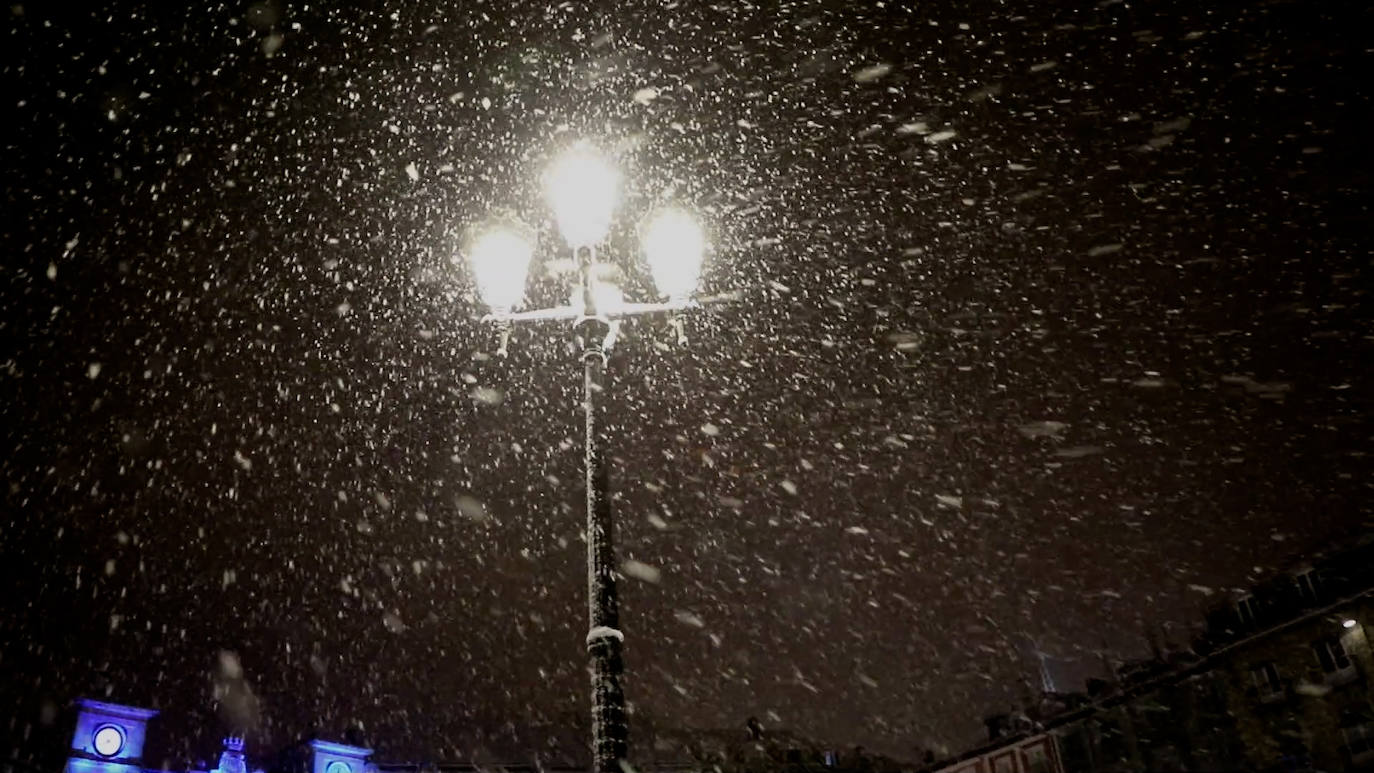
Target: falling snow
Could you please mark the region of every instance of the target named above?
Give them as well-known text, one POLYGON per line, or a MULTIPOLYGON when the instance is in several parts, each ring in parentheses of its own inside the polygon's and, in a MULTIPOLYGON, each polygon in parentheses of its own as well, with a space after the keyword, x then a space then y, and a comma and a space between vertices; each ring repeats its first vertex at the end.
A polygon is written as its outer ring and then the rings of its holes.
MULTIPOLYGON (((521 309, 567 304, 575 264, 544 194, 548 162, 577 139, 594 143, 620 170, 620 199, 599 255, 627 301, 660 301, 639 237, 648 214, 671 204, 695 214, 708 236, 699 300, 681 328, 648 316, 623 325, 608 362, 602 426, 633 723, 742 731, 748 716, 840 749, 859 745, 907 758, 917 744, 955 749, 978 736, 982 714, 1006 708, 1036 665, 1023 643, 1033 636, 1077 681, 1149 650, 1140 632, 1166 623, 1180 631, 1252 580, 1371 522, 1372 351, 1366 14, 1358 4, 1037 3, 489 3, 249 3, 10 5, 4 242, 0 369, 4 483, 0 551, 19 572, 0 601, 0 683, 16 705, 37 707, 85 695, 160 705, 170 738, 244 727, 263 748, 356 726, 404 759, 576 762, 585 746, 551 737, 585 721, 586 547, 582 354, 567 323, 516 326, 504 357, 464 252, 477 225, 518 220, 533 241, 521 309)), ((4 758, 32 754, 23 733, 51 732, 36 709, 0 726, 4 758)), ((166 755, 186 764, 211 752, 184 741, 166 755)))

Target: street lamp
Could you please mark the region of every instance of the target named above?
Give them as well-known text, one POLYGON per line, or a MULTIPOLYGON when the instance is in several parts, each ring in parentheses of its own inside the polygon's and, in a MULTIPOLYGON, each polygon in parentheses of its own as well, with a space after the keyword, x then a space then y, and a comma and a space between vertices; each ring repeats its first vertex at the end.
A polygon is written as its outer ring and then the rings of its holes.
POLYGON ((517 225, 506 223, 493 223, 479 230, 473 237, 468 253, 479 294, 495 313, 507 313, 523 299, 528 265, 533 252, 531 241, 517 225))
POLYGON ((655 285, 667 299, 684 301, 690 298, 697 288, 704 249, 704 237, 699 223, 687 213, 679 209, 671 208, 659 211, 649 220, 643 236, 644 250, 649 261, 655 285))
POLYGON ((561 234, 571 248, 579 276, 569 306, 514 312, 522 297, 532 244, 509 225, 480 229, 466 250, 481 298, 491 310, 483 319, 496 325, 501 334, 500 354, 505 354, 512 324, 553 320, 570 320, 581 352, 584 374, 586 532, 588 580, 588 632, 586 638, 592 673, 593 773, 623 773, 626 764, 628 727, 621 677, 624 634, 620 629, 614 568, 613 523, 598 415, 606 385, 607 355, 614 343, 622 317, 668 313, 681 342, 684 338, 680 313, 698 305, 692 298, 699 276, 705 244, 700 226, 683 210, 667 209, 654 214, 643 230, 643 245, 657 288, 665 300, 652 303, 629 303, 605 278, 605 264, 598 261, 596 247, 607 235, 619 197, 619 173, 588 145, 576 145, 554 163, 545 178, 545 189, 561 234))
POLYGON ((610 226, 614 209, 619 197, 619 173, 589 145, 577 144, 556 160, 547 173, 545 181, 546 192, 561 233, 574 249, 593 246, 603 240, 610 226))

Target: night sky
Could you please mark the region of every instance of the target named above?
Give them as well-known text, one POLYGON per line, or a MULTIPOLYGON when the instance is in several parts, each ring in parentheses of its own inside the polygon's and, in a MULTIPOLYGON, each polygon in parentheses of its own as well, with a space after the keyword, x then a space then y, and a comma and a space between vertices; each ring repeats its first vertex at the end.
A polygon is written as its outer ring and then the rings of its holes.
POLYGON ((1370 526, 1374 375, 1369 144, 1372 13, 1358 2, 836 2, 374 3, 339 3, 10 5, 2 61, 6 96, 0 275, 0 557, 0 752, 28 757, 68 732, 51 715, 80 694, 164 709, 154 765, 211 756, 225 730, 248 727, 252 752, 358 725, 386 759, 528 759, 587 716, 580 369, 564 327, 521 330, 502 361, 457 251, 467 229, 496 212, 518 214, 541 235, 529 303, 565 301, 564 277, 545 265, 567 255, 540 192, 539 174, 562 147, 589 138, 617 161, 627 185, 605 253, 625 269, 629 297, 651 298, 635 226, 654 206, 674 201, 698 212, 711 234, 703 292, 740 291, 743 300, 692 318, 686 347, 658 322, 631 325, 612 357, 607 433, 617 521, 632 749, 645 728, 742 728, 748 716, 826 743, 912 757, 917 745, 963 746, 1036 677, 1036 646, 1067 689, 1114 660, 1145 655, 1147 632, 1182 643, 1202 609, 1297 558, 1370 526))

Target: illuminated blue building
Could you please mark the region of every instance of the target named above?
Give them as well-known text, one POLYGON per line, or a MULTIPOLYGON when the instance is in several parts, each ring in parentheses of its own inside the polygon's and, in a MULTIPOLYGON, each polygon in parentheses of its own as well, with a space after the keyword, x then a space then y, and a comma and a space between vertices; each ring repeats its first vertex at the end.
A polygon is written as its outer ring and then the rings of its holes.
POLYGON ((154 711, 82 699, 78 702, 79 712, 64 773, 143 773, 142 758, 147 721, 158 713, 154 711))
MULTIPOLYGON (((142 757, 148 720, 156 716, 157 711, 84 699, 77 701, 78 715, 63 773, 165 773, 158 770, 144 767, 142 757)), ((303 773, 376 773, 376 766, 370 762, 371 749, 321 740, 309 740, 304 749, 309 758, 303 773)), ((225 739, 217 767, 210 771, 192 771, 188 773, 250 773, 244 752, 243 737, 230 736, 225 739)), ((260 768, 251 773, 262 773, 260 768)))
MULTIPOLYGON (((587 767, 570 754, 548 765, 542 760, 512 764, 484 765, 473 762, 437 763, 373 762, 371 749, 313 738, 288 745, 256 760, 259 764, 251 765, 245 754, 245 738, 232 735, 224 739, 217 765, 207 770, 184 768, 168 771, 144 765, 143 756, 147 725, 158 711, 84 699, 75 702, 78 713, 63 773, 487 773, 495 769, 507 773, 586 773, 587 767)), ((897 765, 877 756, 862 757, 862 764, 841 762, 838 754, 780 729, 765 734, 758 722, 751 722, 747 735, 739 729, 695 730, 646 727, 644 748, 650 759, 636 768, 644 773, 706 773, 737 762, 751 770, 778 773, 827 770, 836 773, 897 773, 897 765)), ((43 773, 45 767, 24 766, 25 773, 43 773)), ((570 749, 584 740, 570 736, 565 741, 570 749)), ((545 727, 540 730, 545 737, 558 730, 545 727)))

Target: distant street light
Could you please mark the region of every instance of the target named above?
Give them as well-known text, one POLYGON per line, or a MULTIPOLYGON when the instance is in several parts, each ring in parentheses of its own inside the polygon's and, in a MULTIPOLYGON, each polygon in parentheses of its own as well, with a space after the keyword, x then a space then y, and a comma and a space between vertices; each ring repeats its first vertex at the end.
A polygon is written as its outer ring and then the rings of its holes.
POLYGON ((678 209, 661 210, 647 222, 642 239, 654 280, 665 301, 654 303, 624 303, 620 289, 607 281, 595 248, 606 238, 619 197, 619 173, 588 145, 577 145, 552 164, 544 183, 560 232, 571 248, 579 271, 570 306, 515 312, 522 298, 533 243, 510 225, 479 229, 466 251, 480 296, 491 311, 483 319, 496 325, 501 335, 500 355, 506 353, 512 324, 569 319, 580 347, 584 373, 586 524, 589 629, 586 640, 592 667, 593 773, 623 773, 627 754, 628 725, 621 682, 623 634, 619 627, 618 603, 614 572, 613 523, 598 415, 604 389, 607 358, 623 317, 660 313, 669 314, 680 341, 686 340, 679 314, 698 305, 693 299, 706 246, 701 228, 691 216, 678 209))

